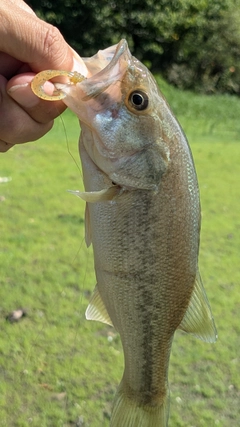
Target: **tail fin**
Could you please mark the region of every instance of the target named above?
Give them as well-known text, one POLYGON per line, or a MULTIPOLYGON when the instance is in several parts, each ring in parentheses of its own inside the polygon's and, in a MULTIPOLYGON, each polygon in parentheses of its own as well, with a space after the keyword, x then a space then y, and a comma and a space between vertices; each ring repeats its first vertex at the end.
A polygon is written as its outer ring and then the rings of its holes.
POLYGON ((113 410, 110 425, 110 427, 167 427, 168 423, 169 407, 169 399, 167 395, 163 403, 164 404, 151 406, 149 405, 139 405, 139 403, 133 399, 131 399, 125 394, 120 385, 120 386, 115 398, 113 410))

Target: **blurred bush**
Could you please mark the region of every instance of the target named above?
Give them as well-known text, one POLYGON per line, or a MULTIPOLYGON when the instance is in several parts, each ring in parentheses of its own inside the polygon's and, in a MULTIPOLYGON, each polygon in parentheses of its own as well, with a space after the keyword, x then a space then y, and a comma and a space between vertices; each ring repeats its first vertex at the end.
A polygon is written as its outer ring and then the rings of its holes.
POLYGON ((90 56, 97 51, 117 42, 122 38, 126 38, 133 54, 148 65, 155 72, 160 72, 170 82, 179 87, 204 91, 209 93, 220 92, 240 93, 240 0, 120 0, 31 0, 27 2, 41 18, 58 27, 70 45, 78 51, 81 56, 90 56))

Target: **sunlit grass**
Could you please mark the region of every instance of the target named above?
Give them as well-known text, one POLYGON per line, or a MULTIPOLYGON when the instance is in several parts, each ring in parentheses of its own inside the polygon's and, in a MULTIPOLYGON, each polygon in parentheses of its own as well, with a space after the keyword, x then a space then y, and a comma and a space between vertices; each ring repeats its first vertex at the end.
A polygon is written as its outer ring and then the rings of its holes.
MULTIPOLYGON (((11 176, 12 181, 0 184, 0 228, 1 232, 0 253, 0 426, 13 427, 17 426, 52 427, 58 426, 107 427, 114 393, 122 375, 122 352, 119 338, 110 327, 85 320, 84 314, 91 291, 95 284, 91 251, 85 248, 84 235, 84 203, 65 190, 83 188, 77 146, 79 130, 77 121, 69 111, 64 116, 65 132, 61 119, 57 121, 53 131, 40 141, 15 148, 0 157, 0 176, 11 176), (5 318, 13 309, 24 307, 28 315, 20 322, 12 325, 5 318), (75 160, 69 154, 68 147, 75 160)), ((189 138, 199 178, 202 208, 202 226, 200 260, 200 270, 218 327, 219 341, 213 345, 203 343, 178 331, 173 345, 169 376, 171 390, 170 427, 236 427, 240 419, 240 369, 239 354, 240 342, 239 301, 240 196, 240 149, 239 100, 228 96, 210 97, 182 92, 168 86, 161 81, 163 90, 189 138)))

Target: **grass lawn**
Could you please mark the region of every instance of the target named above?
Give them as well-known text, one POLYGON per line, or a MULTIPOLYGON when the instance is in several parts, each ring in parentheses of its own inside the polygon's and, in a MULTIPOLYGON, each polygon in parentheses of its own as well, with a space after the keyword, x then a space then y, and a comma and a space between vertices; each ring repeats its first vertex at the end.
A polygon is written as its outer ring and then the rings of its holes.
MULTIPOLYGON (((86 250, 84 239, 84 202, 70 194, 65 190, 82 188, 82 179, 77 148, 79 131, 77 119, 68 111, 55 124, 54 129, 40 141, 14 148, 0 157, 0 177, 11 177, 11 181, 0 184, 0 265, 1 269, 0 284, 0 427, 71 427, 108 427, 112 401, 122 374, 123 360, 120 340, 111 327, 85 320, 84 313, 95 282, 91 249, 86 250), (5 319, 8 314, 19 307, 26 309, 27 315, 20 322, 11 323, 5 319)), ((159 79, 163 91, 188 136, 195 161, 200 185, 202 208, 202 226, 200 260, 200 270, 214 314, 219 336, 217 343, 213 345, 203 343, 180 332, 176 333, 171 358, 169 378, 171 393, 171 402, 169 427, 234 427, 240 425, 240 310, 239 286, 240 282, 240 119, 240 100, 229 96, 205 96, 176 90, 159 79)))

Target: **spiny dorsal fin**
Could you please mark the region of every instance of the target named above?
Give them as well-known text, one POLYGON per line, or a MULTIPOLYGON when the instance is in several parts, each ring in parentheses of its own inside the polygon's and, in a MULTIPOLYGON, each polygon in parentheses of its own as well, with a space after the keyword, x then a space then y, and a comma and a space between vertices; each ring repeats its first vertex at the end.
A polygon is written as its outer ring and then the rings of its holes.
POLYGON ((198 338, 206 342, 215 342, 217 338, 217 333, 214 321, 211 310, 204 287, 203 286, 199 272, 197 272, 193 293, 191 297, 189 305, 184 317, 181 323, 178 328, 188 333, 192 334, 198 338))
POLYGON ((85 314, 87 320, 93 320, 102 322, 108 324, 112 326, 112 322, 108 314, 105 306, 100 295, 97 286, 97 284, 91 298, 85 314))

